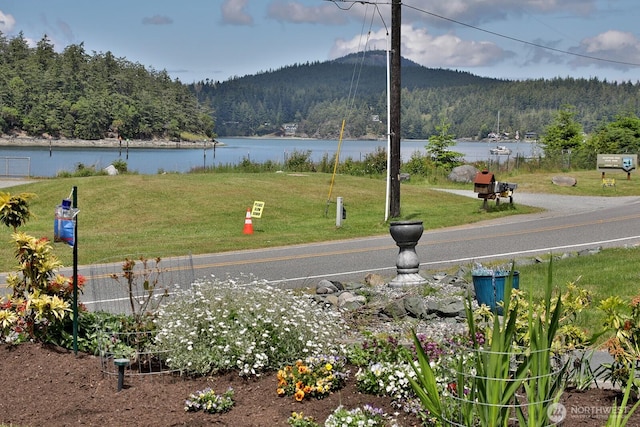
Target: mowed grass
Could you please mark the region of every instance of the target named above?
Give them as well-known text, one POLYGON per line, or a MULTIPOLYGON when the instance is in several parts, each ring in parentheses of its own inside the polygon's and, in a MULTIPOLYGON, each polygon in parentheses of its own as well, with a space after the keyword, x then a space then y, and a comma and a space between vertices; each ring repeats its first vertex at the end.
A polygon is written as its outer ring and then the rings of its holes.
MULTIPOLYGON (((575 256, 559 259, 560 253, 549 255, 557 258, 553 260, 552 269, 553 284, 557 286, 560 291, 566 290, 567 284, 574 283, 579 287, 587 290, 593 295, 590 307, 578 315, 575 324, 592 334, 601 330, 605 317, 602 311, 597 309, 600 302, 608 297, 616 295, 628 303, 636 296, 640 295, 640 270, 637 263, 640 258, 640 246, 606 249, 596 254, 575 256)), ((547 282, 549 270, 549 263, 542 263, 518 267, 516 261, 516 269, 520 271, 520 284, 522 289, 531 294, 534 300, 544 298, 544 286, 547 282)), ((609 335, 608 334, 596 342, 601 344, 609 335)))
MULTIPOLYGON (((331 202, 327 204, 331 183, 331 175, 316 173, 290 173, 226 174, 205 174, 129 175, 46 179, 30 184, 4 189, 10 193, 32 192, 38 196, 29 203, 34 216, 21 230, 36 237, 46 237, 53 240, 54 208, 70 194, 74 185, 78 187, 78 261, 81 265, 136 254, 163 257, 250 249, 387 234, 389 222, 385 222, 385 179, 337 175, 332 189, 331 202), (255 201, 265 202, 262 218, 252 218, 254 235, 243 234, 246 211, 255 201), (340 227, 336 227, 336 197, 342 197, 348 215, 340 227)), ((494 207, 488 212, 482 211, 482 200, 458 196, 431 189, 425 184, 403 185, 401 189, 401 219, 419 219, 424 221, 425 230, 469 223, 509 215, 533 212, 537 209, 517 205, 494 207)), ((0 236, 7 243, 0 246, 0 271, 14 270, 14 249, 10 242, 11 229, 2 228, 0 236)), ((71 247, 56 242, 54 252, 67 267, 73 263, 71 247)))

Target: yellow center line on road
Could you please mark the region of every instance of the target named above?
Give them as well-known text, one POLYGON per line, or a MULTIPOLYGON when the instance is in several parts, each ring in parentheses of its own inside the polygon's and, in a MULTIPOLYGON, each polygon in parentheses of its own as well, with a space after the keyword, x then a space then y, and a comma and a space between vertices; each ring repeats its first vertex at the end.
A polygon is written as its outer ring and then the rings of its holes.
MULTIPOLYGON (((200 270, 198 269, 216 268, 252 264, 298 260, 360 253, 394 249, 396 245, 385 245, 381 246, 329 251, 327 252, 279 256, 208 263, 194 265, 193 269, 200 270)), ((633 214, 633 215, 588 221, 572 224, 542 227, 505 232, 491 233, 491 237, 510 237, 520 235, 534 234, 546 231, 550 231, 591 226, 601 224, 640 218, 640 214, 633 214)), ((424 241, 423 245, 431 245, 479 240, 488 238, 486 234, 477 236, 424 241)), ((181 267, 169 267, 162 269, 165 271, 180 271, 192 268, 191 266, 187 267, 179 266, 181 267)), ((112 274, 101 274, 97 275, 85 277, 89 280, 110 277, 112 274)), ((8 288, 7 283, 0 285, 0 288, 8 288)), ((434 232, 439 232, 439 230, 430 230, 434 232)))
MULTIPOLYGON (((255 263, 262 263, 303 259, 323 257, 392 249, 397 247, 394 245, 386 245, 382 246, 361 248, 346 250, 339 250, 319 253, 298 255, 291 255, 275 257, 260 258, 248 260, 229 261, 212 263, 199 265, 193 267, 199 269, 241 265, 255 263)), ((640 218, 640 213, 628 216, 612 218, 604 220, 597 220, 567 225, 563 225, 543 227, 527 230, 519 230, 508 232, 491 233, 491 237, 511 237, 517 235, 533 234, 545 231, 551 231, 563 229, 575 228, 617 221, 640 218)), ((447 243, 464 242, 474 240, 482 240, 487 238, 487 234, 478 236, 425 241, 420 243, 428 245, 447 243)), ((439 230, 432 230, 437 232, 439 230)))

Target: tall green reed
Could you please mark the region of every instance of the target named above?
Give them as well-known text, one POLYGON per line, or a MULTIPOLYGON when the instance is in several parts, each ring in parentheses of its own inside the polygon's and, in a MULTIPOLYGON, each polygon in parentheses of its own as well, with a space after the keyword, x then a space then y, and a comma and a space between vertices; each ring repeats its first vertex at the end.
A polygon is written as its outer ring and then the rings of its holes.
POLYGON ((518 315, 518 300, 511 300, 513 269, 504 288, 503 317, 494 314, 488 344, 479 340, 482 330, 476 323, 472 309, 471 298, 468 296, 465 308, 469 331, 473 344, 475 375, 459 373, 457 390, 460 390, 459 396, 460 414, 466 425, 474 425, 476 420, 483 426, 507 426, 513 413, 516 393, 527 379, 531 362, 527 356, 517 361, 514 346, 516 339, 516 326, 518 315))
POLYGON ((436 422, 454 425, 493 427, 505 427, 516 420, 523 426, 540 426, 549 425, 547 407, 558 399, 563 390, 564 366, 554 371, 551 348, 559 325, 562 308, 561 298, 553 299, 552 268, 550 264, 545 293, 544 312, 534 312, 534 304, 528 304, 527 316, 531 337, 526 347, 517 345, 518 340, 517 321, 521 309, 518 298, 511 298, 513 274, 508 278, 504 291, 503 316, 494 315, 487 325, 478 324, 472 309, 471 296, 467 297, 465 308, 469 333, 472 340, 472 369, 463 369, 464 352, 459 356, 455 392, 445 393, 438 387, 435 375, 414 331, 413 337, 419 361, 413 365, 417 377, 410 382, 423 407, 436 422))
POLYGON ((564 389, 565 379, 564 373, 568 365, 568 362, 563 363, 557 371, 553 365, 554 355, 551 348, 558 329, 563 306, 561 296, 556 297, 554 306, 552 293, 553 273, 551 260, 549 267, 545 292, 543 312, 533 312, 533 304, 529 304, 528 321, 530 336, 529 346, 526 357, 530 360, 530 371, 527 379, 523 384, 526 395, 526 404, 517 405, 517 415, 520 425, 533 427, 551 425, 547 410, 550 405, 558 401, 564 389), (526 406, 527 410, 526 416, 522 409, 526 406))

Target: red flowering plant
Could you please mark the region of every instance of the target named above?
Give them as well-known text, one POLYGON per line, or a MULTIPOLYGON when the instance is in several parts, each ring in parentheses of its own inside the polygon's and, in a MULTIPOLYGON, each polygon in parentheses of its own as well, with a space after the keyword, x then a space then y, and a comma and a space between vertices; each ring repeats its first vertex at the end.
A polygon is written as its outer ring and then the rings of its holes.
POLYGON ((293 365, 288 365, 278 371, 277 376, 278 381, 277 392, 278 396, 293 396, 296 401, 300 402, 307 398, 323 398, 329 395, 331 392, 340 388, 344 385, 347 373, 343 371, 345 364, 345 358, 329 356, 323 356, 321 357, 307 357, 305 361, 299 360, 293 365))
MULTIPOLYGON (((58 274, 58 269, 62 266, 58 259, 52 252, 52 248, 47 238, 36 238, 21 232, 11 235, 16 246, 17 272, 7 275, 7 284, 12 290, 12 294, 5 298, 0 299, 0 338, 6 342, 19 342, 27 339, 46 342, 58 342, 66 324, 71 320, 72 312, 73 279, 58 274)), ((77 282, 80 291, 86 280, 79 276, 77 282)))

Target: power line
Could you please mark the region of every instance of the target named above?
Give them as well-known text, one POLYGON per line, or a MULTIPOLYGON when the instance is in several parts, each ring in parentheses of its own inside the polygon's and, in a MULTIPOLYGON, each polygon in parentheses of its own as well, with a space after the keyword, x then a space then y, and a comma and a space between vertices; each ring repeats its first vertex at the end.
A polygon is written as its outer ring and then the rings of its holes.
POLYGON ((559 49, 520 39, 471 25, 424 10, 417 7, 408 5, 403 3, 406 7, 428 15, 454 23, 499 37, 536 47, 561 53, 588 59, 611 63, 626 65, 635 67, 640 66, 640 64, 614 60, 597 57, 559 49))
MULTIPOLYGON (((640 67, 640 63, 627 62, 603 58, 560 49, 528 41, 504 34, 489 30, 469 24, 431 12, 421 8, 407 4, 403 2, 402 6, 433 17, 453 23, 498 37, 542 49, 591 60, 629 66, 636 67, 640 67)), ((380 2, 373 1, 355 0, 350 1, 344 0, 326 0, 332 2, 341 9, 348 10, 356 3, 365 4, 373 4, 377 5, 390 3, 386 1, 380 2), (348 8, 340 7, 337 3, 352 3, 348 8)))

